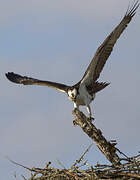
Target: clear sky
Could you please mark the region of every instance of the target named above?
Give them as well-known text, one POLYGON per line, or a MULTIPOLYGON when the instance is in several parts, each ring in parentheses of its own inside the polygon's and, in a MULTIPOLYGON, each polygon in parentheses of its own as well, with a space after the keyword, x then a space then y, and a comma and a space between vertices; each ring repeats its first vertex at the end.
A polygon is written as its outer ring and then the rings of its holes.
MULTIPOLYGON (((0 164, 1 180, 13 180, 15 171, 19 180, 22 179, 20 175, 22 174, 29 178, 29 175, 25 170, 10 163, 5 157, 7 156, 16 161, 24 165, 31 167, 44 167, 47 161, 51 161, 53 166, 60 167, 57 162, 57 158, 68 168, 92 142, 82 131, 79 127, 74 127, 72 123, 74 118, 72 114, 73 107, 73 103, 69 101, 66 95, 51 88, 36 86, 25 86, 14 84, 6 79, 5 73, 9 71, 45 80, 49 80, 72 85, 81 79, 96 50, 110 32, 118 25, 124 14, 131 0, 108 0, 104 1, 100 0, 50 0, 7 0, 1 1, 0 12, 0 80, 1 84, 0 103, 0 112, 1 116, 0 121, 0 164)), ((102 130, 105 137, 109 140, 115 139, 118 143, 117 147, 129 156, 134 155, 140 150, 140 103, 139 99, 140 85, 140 49, 139 44, 140 38, 139 34, 140 30, 140 8, 136 15, 123 34, 118 41, 100 77, 100 81, 112 82, 106 89, 97 94, 95 101, 91 105, 92 111, 96 120, 95 125, 102 130)), ((99 151, 94 144, 85 157, 94 166, 98 160, 99 163, 108 163, 104 157, 99 151)))

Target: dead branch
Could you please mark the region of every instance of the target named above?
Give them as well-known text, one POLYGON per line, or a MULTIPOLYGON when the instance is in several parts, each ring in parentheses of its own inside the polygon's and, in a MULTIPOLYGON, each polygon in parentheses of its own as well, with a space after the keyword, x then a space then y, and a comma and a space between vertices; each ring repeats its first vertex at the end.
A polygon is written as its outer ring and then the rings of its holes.
POLYGON ((120 159, 116 152, 116 147, 115 149, 116 142, 115 144, 108 141, 105 138, 102 134, 101 130, 97 129, 92 123, 90 119, 85 116, 82 112, 77 109, 74 109, 73 113, 75 117, 75 120, 73 121, 74 125, 79 125, 82 129, 96 144, 99 149, 111 163, 115 166, 120 165, 120 159))
MULTIPOLYGON (((77 169, 76 165, 80 163, 83 159, 83 158, 85 155, 89 150, 93 144, 90 144, 89 146, 80 157, 80 158, 73 163, 70 169, 77 169)), ((93 168, 92 165, 91 168, 93 168)))

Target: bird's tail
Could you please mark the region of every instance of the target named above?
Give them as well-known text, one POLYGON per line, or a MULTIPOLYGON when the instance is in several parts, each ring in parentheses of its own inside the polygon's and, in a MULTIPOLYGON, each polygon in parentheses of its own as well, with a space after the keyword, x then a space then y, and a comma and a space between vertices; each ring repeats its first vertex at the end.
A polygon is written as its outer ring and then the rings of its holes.
POLYGON ((103 82, 99 82, 97 81, 95 82, 93 88, 94 86, 94 93, 96 93, 100 91, 109 85, 111 83, 103 82))

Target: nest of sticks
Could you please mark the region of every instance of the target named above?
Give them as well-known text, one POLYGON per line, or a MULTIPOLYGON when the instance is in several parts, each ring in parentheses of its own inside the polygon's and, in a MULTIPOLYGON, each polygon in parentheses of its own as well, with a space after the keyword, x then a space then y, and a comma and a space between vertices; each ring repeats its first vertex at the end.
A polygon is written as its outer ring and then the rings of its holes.
POLYGON ((66 169, 63 164, 59 161, 58 160, 59 165, 63 168, 60 169, 52 167, 51 166, 51 162, 47 162, 45 168, 30 168, 20 164, 14 161, 9 159, 14 164, 22 167, 29 171, 31 175, 28 179, 23 176, 23 180, 94 180, 105 179, 112 180, 110 179, 117 180, 136 180, 140 179, 140 153, 136 156, 130 158, 126 157, 126 156, 120 160, 124 162, 122 164, 115 167, 112 165, 102 165, 98 163, 97 163, 93 166, 86 161, 84 159, 85 154, 88 152, 92 144, 86 149, 86 150, 80 157, 80 158, 73 163, 69 169, 66 169))

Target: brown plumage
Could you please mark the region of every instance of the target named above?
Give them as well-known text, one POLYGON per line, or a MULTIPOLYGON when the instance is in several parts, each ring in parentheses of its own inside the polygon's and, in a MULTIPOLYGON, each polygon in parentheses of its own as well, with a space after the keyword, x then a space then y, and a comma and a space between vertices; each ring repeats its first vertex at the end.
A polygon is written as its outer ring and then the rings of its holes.
POLYGON ((86 106, 88 111, 89 117, 91 117, 91 113, 90 104, 95 97, 95 94, 103 89, 109 85, 109 83, 103 82, 98 82, 97 79, 98 79, 103 68, 106 62, 110 55, 117 40, 130 22, 134 15, 135 15, 136 11, 139 6, 139 1, 137 0, 138 1, 134 1, 134 3, 131 7, 127 9, 126 13, 123 18, 119 25, 116 27, 104 41, 97 50, 82 79, 76 84, 72 86, 68 86, 64 84, 48 81, 44 81, 36 79, 29 77, 19 75, 12 72, 6 73, 6 77, 11 81, 15 83, 27 85, 39 85, 51 87, 67 93, 68 97, 74 102, 74 107, 78 109, 80 105, 84 105, 86 106))
POLYGON ((54 88, 63 92, 67 92, 67 90, 69 86, 67 86, 67 85, 54 82, 48 81, 40 80, 25 76, 22 76, 18 74, 16 74, 12 72, 9 72, 5 74, 8 79, 12 82, 19 84, 28 85, 37 85, 46 86, 54 88))
POLYGON ((135 14, 137 9, 139 6, 139 1, 136 1, 131 8, 128 8, 126 13, 119 25, 113 30, 109 36, 108 36, 97 50, 94 56, 85 73, 82 79, 86 84, 90 84, 91 82, 95 82, 99 77, 102 70, 107 60, 110 55, 117 40, 125 29, 130 22, 132 18, 135 14))
POLYGON ((99 82, 97 81, 92 84, 94 85, 88 86, 87 87, 88 91, 90 95, 92 95, 102 90, 110 84, 111 83, 103 82, 99 82))

